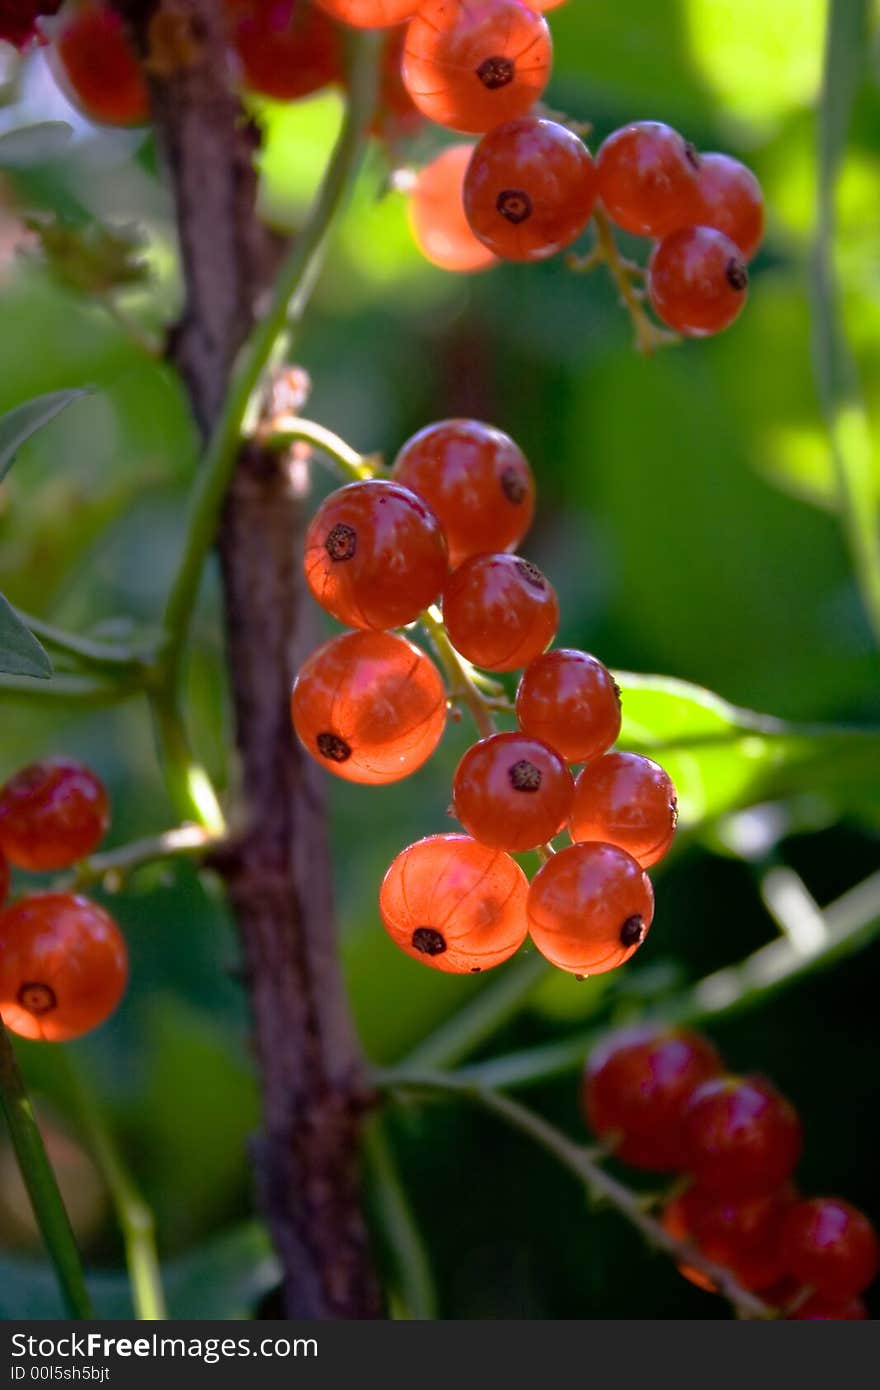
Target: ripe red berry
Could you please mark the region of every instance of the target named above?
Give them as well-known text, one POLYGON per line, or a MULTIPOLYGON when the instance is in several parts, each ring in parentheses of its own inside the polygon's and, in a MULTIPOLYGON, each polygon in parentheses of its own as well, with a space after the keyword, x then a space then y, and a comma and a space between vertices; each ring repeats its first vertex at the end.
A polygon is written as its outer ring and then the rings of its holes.
POLYGON ((588 764, 578 776, 569 831, 574 842, 601 841, 617 845, 627 851, 645 868, 653 866, 667 853, 673 841, 677 819, 677 805, 675 789, 667 773, 652 760, 637 754, 616 752, 607 754, 588 764))
POLYGON ((443 593, 443 613, 448 635, 456 650, 476 665, 495 671, 510 671, 526 665, 547 648, 555 635, 559 620, 559 606, 555 591, 540 570, 528 561, 506 554, 476 555, 467 560, 451 574, 443 593))
POLYGON ((386 873, 380 893, 379 906, 384 926, 395 943, 408 955, 440 971, 458 974, 479 973, 501 964, 519 949, 527 934, 525 903, 529 884, 521 868, 506 854, 482 845, 465 835, 435 835, 413 844, 398 855, 386 873))
POLYGON ((8 864, 4 855, 0 851, 0 908, 4 904, 8 896, 10 884, 10 873, 8 864))
POLYGON ((305 748, 322 766, 344 780, 375 785, 395 782, 415 772, 432 754, 442 736, 446 719, 446 693, 436 667, 420 649, 399 637, 387 633, 357 632, 340 635, 319 647, 304 663, 294 684, 291 709, 294 727, 305 748))
POLYGON ((92 853, 103 837, 109 822, 109 800, 103 784, 90 769, 73 760, 59 759, 36 763, 19 770, 0 790, 0 849, 12 863, 23 869, 39 872, 61 869, 92 853))
POLYGON ((598 191, 604 207, 615 223, 632 234, 659 237, 697 221, 699 160, 695 151, 676 130, 661 122, 643 121, 630 124, 616 131, 605 140, 597 154, 598 191))
POLYGON ((8 1028, 22 1037, 59 1042, 78 1037, 103 1023, 118 1005, 124 991, 128 972, 126 944, 115 922, 101 907, 85 898, 62 893, 45 893, 24 897, 0 915, 0 1014, 8 1028))
POLYGON ((336 19, 354 27, 365 28, 375 28, 388 27, 398 24, 412 16, 418 7, 419 0, 317 0, 321 7, 336 19))
POLYGON ((467 219, 476 237, 498 256, 512 261, 539 261, 554 255, 572 244, 584 232, 595 207, 597 182, 594 163, 581 138, 557 122, 532 116, 523 116, 491 130, 477 145, 464 180, 464 203, 467 219))
POLYGON ((694 1093, 684 1114, 684 1135, 687 1166, 701 1186, 729 1197, 763 1196, 779 1187, 791 1176, 802 1149, 801 1125, 794 1107, 764 1077, 728 1077, 705 1081, 694 1093))
POLYGON ((411 135, 425 122, 422 114, 415 105, 403 82, 402 73, 402 63, 407 25, 401 23, 388 33, 384 40, 380 58, 378 107, 372 126, 372 133, 393 144, 406 136, 411 135))
POLYGON ((869 1315, 863 1302, 858 1297, 842 1303, 817 1295, 808 1299, 786 1314, 786 1320, 867 1320, 869 1315))
POLYGON ((721 1071, 721 1061, 713 1046, 699 1034, 669 1025, 643 1024, 614 1033, 591 1053, 585 1070, 582 1095, 586 1117, 593 1132, 604 1141, 613 1142, 615 1155, 634 1166, 660 1172, 676 1170, 684 1165, 682 1118, 685 1107, 698 1085, 721 1071))
POLYGON ((865 1215, 847 1202, 836 1198, 815 1198, 800 1202, 788 1212, 782 1237, 782 1252, 787 1273, 804 1286, 809 1287, 824 1298, 842 1304, 862 1292, 875 1278, 880 1268, 880 1248, 874 1227, 865 1215))
POLYGON ((419 171, 410 198, 409 213, 414 239, 427 260, 444 270, 460 273, 470 273, 485 269, 496 263, 496 257, 475 236, 466 218, 463 203, 463 181, 474 146, 466 143, 450 146, 419 171))
POLYGON ((648 266, 648 294, 653 309, 666 325, 689 337, 704 337, 721 331, 735 320, 744 306, 747 296, 748 274, 742 254, 737 245, 721 232, 705 226, 692 226, 669 235, 655 247, 648 266))
POLYGON ((424 0, 408 29, 404 51, 403 80, 417 107, 432 121, 459 131, 479 134, 525 113, 541 95, 549 79, 552 57, 552 43, 548 26, 542 16, 520 0, 424 0))
POLYGON ((750 169, 737 160, 723 153, 701 154, 698 181, 699 205, 695 221, 700 225, 716 229, 729 237, 739 248, 746 260, 751 259, 759 248, 764 231, 764 204, 760 183, 750 169))
POLYGON ((482 844, 512 852, 524 852, 550 841, 566 825, 575 786, 570 771, 556 752, 545 744, 517 733, 499 733, 476 743, 463 755, 452 782, 455 814, 468 833, 482 844))
POLYGON ((352 483, 332 493, 320 506, 307 531, 305 546, 305 574, 312 593, 318 602, 337 619, 350 627, 383 630, 408 624, 439 595, 448 572, 447 546, 439 521, 424 501, 406 488, 383 479, 352 483))
POLYGON ((149 114, 149 99, 144 76, 119 14, 101 0, 86 0, 81 4, 66 9, 60 28, 53 36, 52 52, 56 58, 55 70, 69 100, 95 123, 117 126, 139 125, 147 121, 149 114))
POLYGON ((569 763, 588 761, 601 755, 614 743, 620 733, 621 719, 620 691, 609 671, 595 658, 582 651, 563 648, 552 650, 540 656, 527 667, 520 682, 516 698, 516 716, 523 731, 550 744, 569 763))
MULTIPOLYGON (((662 1216, 662 1225, 675 1239, 689 1241, 707 1258, 729 1270, 743 1287, 756 1292, 768 1290, 779 1284, 783 1271, 779 1245, 782 1224, 793 1197, 786 1188, 764 1197, 727 1199, 694 1187, 667 1203, 662 1216)), ((713 1281, 699 1269, 683 1264, 678 1267, 683 1276, 696 1285, 711 1291, 716 1290, 713 1281)))
POLYGON ((39 35, 38 21, 41 16, 57 14, 63 0, 4 0, 0 7, 0 40, 22 49, 39 35))
POLYGON ((425 428, 405 443, 394 464, 394 478, 423 498, 439 519, 447 538, 450 563, 454 568, 473 555, 513 549, 528 531, 535 511, 535 483, 528 461, 513 440, 501 431, 475 420, 446 420, 425 428))
POLYGON ((340 79, 343 69, 340 34, 326 13, 308 0, 250 0, 246 6, 240 6, 232 28, 233 47, 240 61, 245 84, 259 94, 281 101, 301 99, 340 79))
POLYGON ((653 893, 649 879, 634 860, 622 850, 607 844, 574 845, 557 853, 544 864, 532 881, 527 904, 530 932, 536 948, 556 966, 578 976, 604 973, 617 967, 630 958, 645 939, 653 917, 653 893))

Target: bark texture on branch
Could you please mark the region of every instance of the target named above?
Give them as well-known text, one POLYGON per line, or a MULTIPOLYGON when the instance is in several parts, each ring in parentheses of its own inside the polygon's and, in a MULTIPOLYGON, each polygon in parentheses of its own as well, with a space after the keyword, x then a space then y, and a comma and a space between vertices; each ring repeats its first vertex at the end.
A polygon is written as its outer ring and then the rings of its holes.
MULTIPOLYGON (((241 842, 218 865, 226 881, 243 944, 263 1093, 263 1133, 258 1145, 258 1182, 262 1206, 283 1264, 285 1313, 292 1318, 367 1318, 381 1315, 360 1208, 358 1142, 365 1097, 364 1074, 341 981, 335 939, 326 826, 320 778, 292 735, 288 706, 293 674, 314 639, 306 621, 299 561, 304 520, 304 479, 285 462, 251 447, 242 451, 224 511, 219 543, 226 606, 228 650, 246 820, 241 842)), ((202 435, 208 436, 224 399, 233 362, 254 319, 256 301, 274 257, 255 217, 254 137, 227 85, 221 0, 116 0, 150 61, 156 127, 174 193, 186 290, 185 311, 172 341, 172 356, 183 374, 202 435)))

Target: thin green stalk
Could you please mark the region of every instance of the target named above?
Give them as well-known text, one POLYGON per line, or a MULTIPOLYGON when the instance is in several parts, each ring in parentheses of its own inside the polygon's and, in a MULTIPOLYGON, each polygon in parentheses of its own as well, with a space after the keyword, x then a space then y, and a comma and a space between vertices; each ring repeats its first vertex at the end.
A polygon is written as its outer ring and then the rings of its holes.
POLYGON ((379 1118, 374 1118, 363 1132, 363 1152, 369 1189, 374 1203, 381 1235, 387 1243, 396 1269, 398 1292, 408 1318, 415 1320, 432 1320, 436 1318, 436 1296, 428 1257, 399 1176, 393 1154, 379 1118))
POLYGON ((163 1320, 168 1316, 163 1292, 160 1267, 156 1247, 153 1215, 127 1169, 91 1090, 69 1052, 63 1052, 65 1080, 82 1136, 106 1182, 123 1236, 135 1315, 138 1320, 163 1320))
POLYGON ((195 822, 218 838, 226 833, 226 822, 213 786, 204 768, 194 759, 175 699, 165 690, 154 695, 151 703, 161 764, 172 805, 182 820, 195 822))
POLYGON ((141 667, 150 654, 136 652, 128 648, 83 637, 59 628, 41 619, 16 609, 17 615, 34 634, 46 645, 73 658, 80 666, 118 676, 121 670, 141 667))
POLYGON ((69 1218, 40 1134, 7 1031, 0 1020, 0 1100, 8 1125, 18 1164, 50 1259, 54 1267, 64 1302, 70 1317, 80 1320, 94 1318, 94 1313, 86 1286, 80 1257, 69 1218))
POLYGON ((742 1317, 766 1320, 774 1316, 774 1311, 739 1284, 729 1270, 708 1259, 688 1243, 673 1238, 656 1218, 646 1211, 641 1197, 605 1171, 593 1153, 570 1140, 565 1134, 519 1103, 467 1077, 445 1073, 421 1073, 405 1068, 380 1073, 374 1080, 381 1089, 402 1092, 434 1091, 475 1102, 541 1146, 582 1182, 593 1199, 614 1208, 641 1233, 650 1246, 659 1249, 681 1264, 699 1269, 742 1317))
POLYGON ((816 232, 812 255, 812 345, 815 376, 826 419, 837 490, 837 503, 864 607, 876 638, 880 643, 880 520, 868 422, 856 365, 847 341, 834 269, 837 182, 845 155, 849 124, 867 50, 868 0, 829 0, 822 97, 819 111, 816 204, 816 232))
POLYGON ((420 615, 419 620, 428 637, 447 676, 451 696, 460 700, 471 713, 481 738, 487 738, 497 731, 490 706, 471 678, 468 665, 451 644, 439 612, 430 608, 420 615))
POLYGON ((547 961, 536 951, 532 951, 511 964, 497 980, 483 988, 475 997, 415 1048, 406 1060, 407 1067, 434 1068, 455 1066, 482 1044, 486 1042, 507 1022, 513 1018, 550 968, 547 961))
POLYGON ((154 836, 131 842, 116 849, 81 860, 71 872, 60 877, 54 883, 54 891, 76 891, 99 884, 107 891, 117 891, 132 873, 145 866, 173 859, 200 859, 222 841, 200 825, 183 825, 154 836))
POLYGON ((349 86, 349 101, 343 126, 313 208, 276 282, 271 303, 253 331, 245 347, 228 392, 223 412, 209 444, 194 489, 185 551, 166 606, 163 624, 168 638, 166 657, 169 679, 174 680, 184 649, 191 615, 197 597, 205 559, 213 545, 221 509, 234 468, 241 439, 253 421, 253 409, 266 368, 287 348, 290 333, 301 319, 319 277, 329 242, 364 155, 377 93, 377 36, 364 33, 354 37, 349 86))
POLYGON ((285 450, 298 442, 308 443, 329 457, 347 480, 358 481, 373 477, 374 470, 370 462, 334 433, 318 423, 298 418, 295 422, 271 434, 266 442, 270 447, 285 450))

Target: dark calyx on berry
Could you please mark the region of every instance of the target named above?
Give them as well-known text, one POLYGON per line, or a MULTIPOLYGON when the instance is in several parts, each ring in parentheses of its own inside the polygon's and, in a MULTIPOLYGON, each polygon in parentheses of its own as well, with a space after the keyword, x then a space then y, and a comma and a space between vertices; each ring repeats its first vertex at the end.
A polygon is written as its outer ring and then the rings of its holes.
POLYGON ((57 1008, 57 997, 54 991, 49 985, 39 982, 24 982, 17 992, 17 1001, 21 1007, 34 1015, 43 1015, 51 1012, 57 1008))
POLYGON ((497 90, 510 84, 515 75, 515 63, 513 59, 505 56, 490 56, 483 61, 476 70, 478 78, 488 90, 497 90))
POLYGON ((354 557, 357 547, 357 533, 351 526, 340 523, 333 527, 329 533, 325 542, 325 547, 332 561, 347 561, 354 557))
POLYGON ((496 207, 499 214, 514 225, 518 225, 527 220, 532 215, 533 209, 531 198, 524 190, 507 189, 500 192, 496 201, 496 207))
POLYGON ((520 505, 525 499, 529 491, 527 482, 520 474, 517 469, 511 466, 504 469, 500 477, 501 489, 508 501, 515 505, 520 505))
POLYGON ((447 942, 441 933, 430 927, 420 927, 413 932, 412 941, 413 948, 421 953, 430 956, 436 956, 445 953, 447 949, 447 942))
POLYGON ((511 766, 508 774, 511 785, 516 791, 533 792, 539 790, 542 780, 542 771, 527 759, 521 759, 511 766))
POLYGON ((740 292, 745 291, 748 286, 749 280, 747 267, 741 260, 731 258, 726 267, 726 279, 733 290, 740 292))
POLYGON ((517 560, 517 568, 525 580, 535 588, 543 592, 546 586, 546 581, 544 576, 537 566, 526 560, 517 560))
POLYGON ((352 751, 350 745, 338 735, 329 732, 325 732, 318 735, 316 741, 319 752, 325 758, 336 763, 342 763, 348 760, 351 756, 352 751))
POLYGON ((641 943, 645 935, 645 929, 642 917, 638 915, 634 915, 625 921, 620 932, 620 941, 623 946, 630 947, 641 943))

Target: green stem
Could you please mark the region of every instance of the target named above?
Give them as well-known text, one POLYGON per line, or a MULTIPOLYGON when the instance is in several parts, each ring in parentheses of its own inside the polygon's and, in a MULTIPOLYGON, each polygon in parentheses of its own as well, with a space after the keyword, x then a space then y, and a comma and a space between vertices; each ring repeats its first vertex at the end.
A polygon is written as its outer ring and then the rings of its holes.
POLYGON ((511 964, 497 980, 483 988, 479 994, 415 1048, 406 1060, 406 1067, 431 1069, 454 1066, 488 1040, 507 1022, 516 1015, 523 1004, 550 968, 546 960, 536 951, 532 951, 511 964))
POLYGON ((254 425, 254 404, 259 400, 259 388, 267 368, 285 352, 291 331, 298 325, 318 280, 330 240, 364 154, 376 99, 377 81, 377 35, 361 33, 355 37, 349 87, 349 102, 343 126, 315 203, 289 257, 278 276, 269 307, 255 327, 243 351, 219 421, 207 447, 194 490, 185 551, 166 606, 164 624, 168 639, 166 658, 170 681, 176 680, 207 554, 213 546, 221 509, 236 462, 242 436, 254 425))
POLYGON ((69 1315, 76 1320, 93 1319, 94 1313, 86 1286, 80 1257, 68 1215, 40 1134, 7 1031, 0 1020, 0 1100, 8 1125, 19 1168, 24 1182, 69 1315))
MULTIPOLYGON (((828 933, 809 950, 794 946, 788 937, 779 937, 736 964, 709 975, 690 988, 660 1001, 650 1015, 666 1020, 695 1026, 762 1006, 777 993, 863 947, 880 935, 880 873, 876 873, 823 910, 828 933)), ((467 1076, 485 1086, 507 1088, 539 1084, 581 1067, 588 1055, 607 1032, 605 1027, 466 1067, 467 1076)))
POLYGON ((671 1256, 678 1263, 699 1269, 742 1316, 754 1319, 767 1319, 774 1316, 773 1310, 741 1286, 728 1270, 705 1257, 691 1245, 671 1237, 661 1223, 644 1209, 642 1198, 606 1172, 590 1151, 576 1144, 540 1116, 520 1104, 469 1078, 445 1073, 421 1073, 402 1068, 379 1074, 375 1083, 382 1089, 396 1091, 435 1091, 475 1102, 541 1146, 584 1184, 593 1199, 613 1207, 636 1228, 650 1245, 671 1256))
POLYGON ((399 1176, 392 1151, 380 1119, 374 1118, 363 1134, 363 1151, 368 1181, 373 1198, 381 1236, 388 1244, 396 1269, 399 1294, 408 1318, 415 1320, 432 1320, 436 1318, 436 1296, 428 1258, 399 1176))
POLYGON ((156 1247, 153 1216, 127 1169, 101 1113, 95 1098, 70 1053, 62 1053, 66 1082, 82 1135, 107 1185, 123 1237, 136 1319, 142 1320, 164 1320, 167 1314, 156 1247))
POLYGON ((298 418, 294 423, 270 434, 266 442, 270 447, 285 450, 298 442, 308 443, 329 457, 348 481, 361 481, 374 476, 374 469, 366 459, 337 435, 318 423, 298 418))
POLYGON ((810 285, 813 304, 812 343, 815 374, 829 434, 839 511, 864 607, 876 638, 880 643, 880 520, 867 415, 855 363, 847 341, 834 268, 836 221, 835 199, 839 173, 845 155, 847 134, 867 47, 868 0, 832 0, 829 5, 822 94, 818 132, 818 169, 816 199, 816 228, 810 285))
POLYGON ((188 824, 166 831, 159 835, 135 841, 116 849, 80 861, 72 872, 61 877, 54 884, 55 891, 77 891, 99 883, 106 891, 117 891, 132 873, 144 866, 168 860, 185 858, 200 859, 222 841, 202 826, 188 824))
POLYGON ((176 813, 182 820, 191 821, 207 830, 213 836, 222 837, 226 831, 226 822, 212 784, 205 770, 193 757, 181 716, 174 697, 166 690, 154 694, 151 703, 160 758, 170 798, 176 813))
POLYGON ((420 615, 419 621, 429 638, 446 673, 452 697, 458 699, 467 707, 473 718, 481 738, 486 738, 496 732, 496 725, 489 705, 471 678, 468 665, 451 644, 439 612, 430 608, 420 615))

